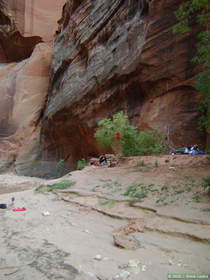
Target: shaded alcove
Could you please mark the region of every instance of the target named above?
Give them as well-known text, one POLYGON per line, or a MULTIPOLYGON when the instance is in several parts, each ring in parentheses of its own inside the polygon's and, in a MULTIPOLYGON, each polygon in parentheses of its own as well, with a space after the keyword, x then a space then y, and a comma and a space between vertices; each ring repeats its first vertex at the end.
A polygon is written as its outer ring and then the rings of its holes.
POLYGON ((134 125, 135 123, 135 121, 139 118, 141 110, 141 108, 144 102, 145 98, 145 94, 143 89, 138 81, 135 81, 130 84, 129 85, 126 90, 127 100, 127 105, 128 115, 130 120, 134 125))

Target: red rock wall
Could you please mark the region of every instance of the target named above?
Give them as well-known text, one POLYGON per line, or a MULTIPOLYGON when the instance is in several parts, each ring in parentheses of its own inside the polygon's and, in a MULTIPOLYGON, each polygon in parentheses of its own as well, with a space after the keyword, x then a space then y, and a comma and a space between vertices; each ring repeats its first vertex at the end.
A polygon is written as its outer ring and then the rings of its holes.
MULTIPOLYGON (((15 165, 18 172, 24 174, 29 174, 30 164, 25 164, 30 157, 30 150, 36 159, 40 151, 40 160, 55 165, 58 160, 65 159, 67 170, 74 168, 77 160, 81 158, 98 154, 102 150, 97 146, 94 136, 98 121, 103 118, 108 117, 121 110, 125 111, 129 115, 130 121, 140 129, 153 128, 163 131, 176 146, 195 143, 204 144, 206 136, 197 131, 197 120, 199 115, 196 109, 200 96, 194 89, 193 80, 198 70, 190 61, 194 54, 195 34, 183 38, 171 32, 171 28, 176 21, 173 13, 182 1, 170 0, 94 0, 67 0, 63 13, 63 17, 59 20, 59 28, 54 46, 54 53, 51 68, 50 85, 47 103, 42 109, 47 91, 50 51, 46 57, 46 62, 42 57, 42 52, 34 52, 39 56, 34 55, 29 61, 22 62, 30 65, 25 68, 26 78, 23 73, 21 64, 4 65, 2 69, 2 101, 1 106, 5 114, 0 114, 0 128, 4 133, 0 149, 0 153, 9 150, 11 161, 16 161, 15 165), (33 104, 27 104, 22 111, 26 91, 29 97, 31 87, 39 92, 33 91, 35 100, 33 104), (39 147, 39 132, 38 123, 43 113, 43 119, 41 133, 41 151, 39 147), (30 123, 34 125, 29 132, 26 143, 24 136, 30 123), (31 108, 38 102, 37 111, 31 108), (36 77, 39 81, 38 89, 36 85, 36 77), (31 137, 35 139, 36 144, 30 140, 31 137), (8 86, 7 76, 11 78, 8 86), (24 78, 29 81, 28 86, 24 78), (35 114, 30 114, 31 109, 35 114)), ((64 2, 59 0, 52 5, 52 1, 25 1, 25 4, 16 9, 11 0, 9 0, 14 10, 12 15, 5 15, 0 12, 0 62, 15 62, 20 61, 30 56, 36 44, 41 41, 41 37, 49 43, 52 39, 56 25, 55 20, 61 11, 61 7, 64 2), (25 18, 19 22, 21 33, 17 29, 13 18, 18 19, 24 10, 25 18), (24 23, 24 34, 37 36, 27 37, 22 37, 24 23)), ((40 169, 47 169, 40 164, 40 169)))
POLYGON ((49 70, 52 52, 51 48, 45 44, 38 44, 30 58, 18 63, 1 64, 0 69, 0 153, 0 170, 11 164, 15 163, 17 170, 21 169, 23 174, 31 174, 31 168, 29 164, 34 160, 38 152, 37 143, 39 143, 40 119, 46 98, 49 84, 49 70))
POLYGON ((51 88, 42 128, 42 141, 45 158, 65 159, 69 161, 69 166, 73 166, 78 159, 99 152, 93 136, 98 121, 102 118, 108 117, 121 110, 127 112, 132 123, 140 128, 153 128, 164 132, 176 146, 194 143, 204 144, 206 138, 197 129, 198 113, 196 107, 200 96, 194 89, 193 80, 197 71, 191 61, 194 54, 195 34, 183 38, 171 32, 171 28, 176 22, 174 12, 182 1, 170 0, 138 1, 130 0, 124 1, 120 0, 94 1, 86 0, 80 1, 68 1, 66 5, 61 22, 60 33, 55 42, 54 57, 52 65, 51 88))
POLYGON ((54 35, 58 27, 57 21, 59 20, 62 14, 62 8, 65 3, 65 0, 29 0, 25 0, 25 18, 24 35, 27 36, 40 35, 38 36, 42 37, 43 41, 47 43, 52 43, 54 38, 54 35))
POLYGON ((47 95, 49 83, 49 73, 52 54, 52 48, 44 44, 36 45, 43 40, 39 35, 43 36, 43 38, 52 40, 54 31, 62 10, 62 0, 54 1, 52 6, 52 1, 9 0, 4 1, 5 5, 0 7, 0 171, 4 170, 12 165, 18 173, 28 175, 37 175, 36 166, 40 167, 40 163, 35 161, 39 154, 40 121, 47 95), (31 11, 34 17, 32 20, 35 24, 39 24, 38 28, 33 29, 29 37, 24 37, 28 17, 27 8, 32 1, 37 3, 31 6, 31 11), (39 29, 41 34, 36 33, 39 29))
POLYGON ((62 12, 62 8, 65 3, 65 0, 49 0, 7 0, 6 4, 9 12, 14 19, 16 23, 17 28, 23 36, 27 37, 36 36, 40 36, 44 42, 48 43, 52 43, 58 25, 57 22, 61 16, 62 12))
POLYGON ((49 44, 52 44, 54 37, 56 31, 58 27, 57 21, 59 20, 65 0, 53 0, 53 5, 51 0, 40 1, 28 0, 9 0, 5 3, 5 7, 4 11, 0 11, 0 62, 15 62, 20 61, 26 58, 30 57, 36 44, 44 41, 49 44))
POLYGON ((18 30, 19 30, 22 35, 24 34, 25 26, 25 2, 27 1, 21 0, 7 0, 5 4, 7 5, 7 8, 10 14, 15 20, 16 26, 18 30))
POLYGON ((1 63, 10 62, 17 62, 23 60, 27 58, 31 55, 36 44, 37 44, 43 41, 42 40, 40 36, 36 36, 26 37, 22 36, 20 31, 17 28, 17 26, 14 18, 9 11, 3 11, 5 12, 0 11, 0 61, 1 63))

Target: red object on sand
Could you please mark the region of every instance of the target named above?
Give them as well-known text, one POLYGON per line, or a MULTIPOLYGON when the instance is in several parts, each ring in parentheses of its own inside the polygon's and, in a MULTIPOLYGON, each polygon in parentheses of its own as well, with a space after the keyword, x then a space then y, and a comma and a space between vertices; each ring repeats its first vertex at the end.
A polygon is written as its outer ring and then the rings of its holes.
POLYGON ((25 211, 28 210, 24 207, 22 208, 13 208, 12 211, 15 212, 21 211, 25 211))
POLYGON ((96 163, 95 161, 94 166, 101 166, 103 165, 97 162, 96 163))
POLYGON ((117 141, 121 140, 121 135, 118 131, 116 134, 115 132, 115 140, 117 140, 117 141))

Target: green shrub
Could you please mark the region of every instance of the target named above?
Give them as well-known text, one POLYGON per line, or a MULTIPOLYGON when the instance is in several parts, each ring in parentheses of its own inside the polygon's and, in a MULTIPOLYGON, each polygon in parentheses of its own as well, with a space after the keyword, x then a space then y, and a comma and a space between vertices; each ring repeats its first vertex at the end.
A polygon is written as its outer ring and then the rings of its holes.
POLYGON ((210 187, 210 177, 206 177, 202 179, 202 186, 205 188, 210 187))
POLYGON ((120 153, 124 156, 127 156, 159 154, 163 151, 165 147, 163 144, 163 136, 155 131, 153 130, 146 130, 139 133, 136 127, 129 124, 128 118, 129 117, 122 112, 118 112, 111 118, 104 119, 98 122, 99 127, 95 133, 95 137, 98 143, 104 147, 111 147, 115 152, 120 153), (115 139, 116 133, 120 133, 120 139, 115 139))
POLYGON ((142 155, 158 155, 166 148, 164 144, 163 143, 163 135, 162 135, 154 130, 144 130, 146 131, 141 131, 139 134, 139 154, 142 155))
POLYGON ((127 190, 124 194, 126 196, 134 197, 137 198, 142 199, 146 197, 147 197, 147 195, 151 192, 157 191, 158 190, 154 189, 154 184, 145 185, 143 184, 136 184, 129 186, 127 190))
POLYGON ((138 150, 137 143, 138 138, 138 134, 137 130, 134 126, 130 125, 129 124, 128 117, 123 112, 119 112, 114 115, 112 119, 109 118, 101 120, 98 124, 99 128, 95 133, 95 137, 97 141, 101 146, 106 147, 110 147, 116 152, 121 152, 126 156, 131 156, 137 154, 138 150), (120 133, 121 139, 117 140, 115 138, 116 133, 120 133))
POLYGON ((75 184, 76 182, 74 181, 69 180, 71 181, 69 181, 66 180, 59 182, 52 185, 44 185, 42 184, 38 186, 35 190, 37 192, 49 192, 54 190, 55 189, 60 189, 60 190, 69 188, 75 184))
POLYGON ((206 153, 210 154, 210 145, 207 145, 205 151, 206 153))
POLYGON ((86 161, 84 158, 77 161, 77 169, 80 170, 86 167, 87 163, 86 165, 86 161))

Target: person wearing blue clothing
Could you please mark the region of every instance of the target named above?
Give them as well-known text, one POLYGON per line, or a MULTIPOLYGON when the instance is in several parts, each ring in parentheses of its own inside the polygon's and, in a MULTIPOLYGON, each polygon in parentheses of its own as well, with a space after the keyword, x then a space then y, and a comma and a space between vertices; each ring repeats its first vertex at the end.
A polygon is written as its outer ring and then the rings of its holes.
POLYGON ((209 154, 201 150, 199 150, 197 143, 196 145, 192 145, 178 149, 170 153, 173 155, 179 154, 190 155, 204 155, 209 154))
POLYGON ((198 149, 198 145, 196 145, 192 146, 192 148, 190 150, 189 154, 194 155, 203 154, 207 154, 205 152, 198 149))

